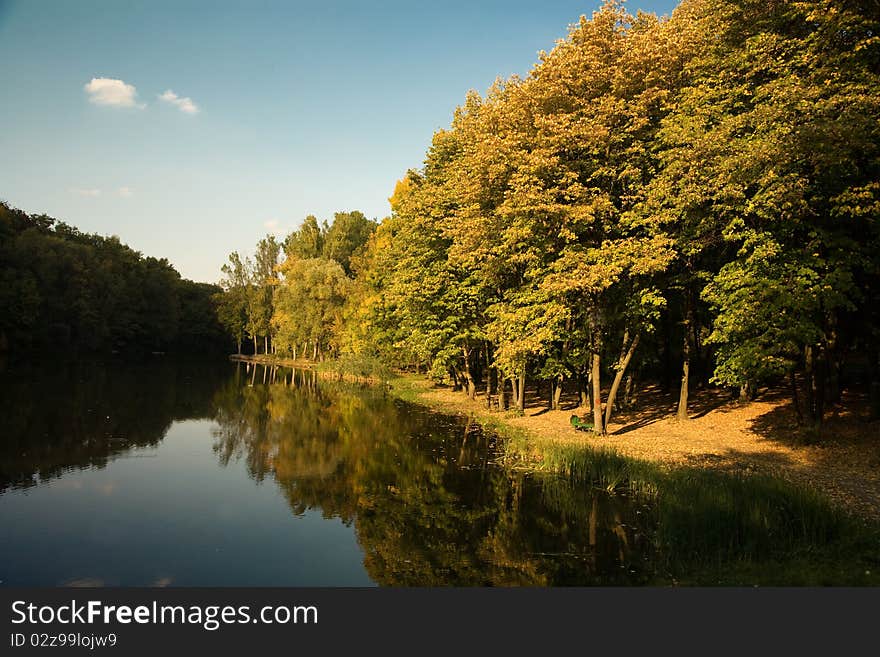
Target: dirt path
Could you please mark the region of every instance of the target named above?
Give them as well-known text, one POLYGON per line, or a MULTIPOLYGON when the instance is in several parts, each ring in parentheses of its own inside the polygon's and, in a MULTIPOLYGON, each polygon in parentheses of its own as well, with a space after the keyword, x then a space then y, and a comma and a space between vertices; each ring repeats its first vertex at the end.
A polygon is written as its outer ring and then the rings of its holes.
POLYGON ((859 417, 862 399, 844 399, 843 407, 855 411, 829 418, 820 441, 808 441, 805 432, 798 429, 790 402, 781 395, 767 392, 754 401, 744 404, 732 400, 722 391, 706 390, 694 393, 690 422, 680 423, 674 419, 675 402, 653 387, 640 395, 638 410, 621 413, 613 420, 606 437, 574 431, 568 420, 576 410, 574 400, 564 400, 563 410, 546 410, 546 402, 532 397, 522 418, 487 410, 482 395, 474 402, 462 394, 415 377, 406 378, 424 403, 446 410, 491 419, 530 432, 537 440, 610 447, 626 455, 671 466, 688 465, 745 473, 772 474, 817 489, 848 510, 862 516, 880 520, 880 422, 868 422, 859 417))

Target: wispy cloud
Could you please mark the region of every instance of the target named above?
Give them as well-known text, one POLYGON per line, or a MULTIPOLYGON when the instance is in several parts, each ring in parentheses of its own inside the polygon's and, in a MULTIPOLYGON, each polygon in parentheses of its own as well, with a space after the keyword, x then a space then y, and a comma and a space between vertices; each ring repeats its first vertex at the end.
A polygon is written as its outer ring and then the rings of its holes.
POLYGON ((71 187, 68 191, 73 194, 86 198, 94 198, 100 196, 102 190, 98 189, 83 188, 79 188, 71 187))
POLYGON ((128 198, 132 196, 134 192, 132 188, 125 186, 118 188, 117 192, 118 196, 124 198, 128 198))
POLYGON ((175 106, 183 112, 189 114, 195 114, 199 112, 199 107, 188 97, 181 97, 170 89, 157 96, 160 100, 175 106))
POLYGON ((84 90, 88 94, 90 102, 97 105, 116 107, 135 107, 143 110, 145 105, 136 103, 137 91, 135 87, 119 79, 103 78, 94 78, 84 86, 84 90))
POLYGON ((285 234, 285 229, 277 219, 270 219, 263 222, 264 228, 268 230, 272 234, 280 236, 285 234))

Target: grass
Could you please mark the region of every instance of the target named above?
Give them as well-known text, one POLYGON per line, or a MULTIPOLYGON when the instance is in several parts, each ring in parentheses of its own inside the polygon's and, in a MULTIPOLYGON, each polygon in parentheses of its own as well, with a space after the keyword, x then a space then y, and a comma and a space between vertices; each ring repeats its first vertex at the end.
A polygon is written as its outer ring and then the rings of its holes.
POLYGON ((661 557, 658 565, 679 581, 692 583, 800 585, 809 584, 880 585, 880 527, 843 513, 819 493, 777 478, 760 475, 743 476, 693 468, 665 469, 645 461, 629 458, 606 449, 549 444, 540 448, 542 459, 534 465, 535 470, 555 473, 605 490, 626 493, 652 511, 654 547, 661 557))
MULTIPOLYGON (((486 429, 504 437, 502 462, 507 466, 564 477, 580 484, 630 496, 652 513, 652 532, 659 568, 677 582, 699 584, 818 585, 880 585, 880 526, 846 514, 816 491, 767 475, 742 475, 689 467, 666 468, 650 462, 621 455, 613 450, 582 445, 558 444, 509 425, 503 415, 491 416, 482 413, 476 420, 486 429)), ((427 403, 411 379, 403 377, 392 380, 392 392, 408 402, 427 403)))

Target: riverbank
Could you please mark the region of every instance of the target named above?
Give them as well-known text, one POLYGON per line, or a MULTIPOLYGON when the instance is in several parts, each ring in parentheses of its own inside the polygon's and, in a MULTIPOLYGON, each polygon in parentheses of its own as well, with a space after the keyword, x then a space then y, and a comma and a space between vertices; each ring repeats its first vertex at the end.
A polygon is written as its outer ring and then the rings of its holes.
POLYGON ((696 390, 691 396, 691 419, 684 424, 675 420, 675 399, 650 386, 640 395, 637 408, 616 413, 605 436, 575 431, 569 422, 572 414, 581 412, 574 397, 562 397, 561 410, 549 410, 533 389, 527 392, 527 405, 524 414, 488 410, 481 392, 474 401, 447 386, 437 386, 423 376, 411 374, 379 377, 358 372, 356 365, 331 360, 320 363, 282 358, 271 355, 243 356, 232 355, 230 360, 269 366, 290 367, 312 371, 320 378, 367 384, 388 384, 396 396, 439 410, 467 416, 508 438, 507 450, 511 460, 533 467, 541 467, 550 451, 575 449, 610 450, 625 457, 647 461, 667 470, 688 467, 739 475, 763 475, 780 478, 823 494, 846 513, 880 522, 880 422, 868 422, 859 416, 865 400, 845 399, 842 408, 830 417, 820 440, 798 426, 789 401, 782 392, 765 391, 755 400, 743 405, 717 389, 696 390))
POLYGON ((307 360, 286 358, 269 354, 247 355, 232 354, 228 357, 230 361, 261 365, 269 367, 281 367, 311 371, 319 378, 331 380, 346 381, 354 383, 375 385, 385 383, 388 379, 370 374, 359 372, 356 363, 349 364, 337 360, 317 362, 307 360))
POLYGON ((798 430, 789 402, 781 395, 765 392, 759 399, 743 405, 714 390, 698 390, 693 396, 691 420, 683 424, 674 419, 674 401, 652 387, 641 395, 638 409, 619 413, 613 420, 606 436, 574 431, 569 420, 576 411, 576 401, 563 399, 563 410, 548 410, 540 400, 530 399, 523 416, 487 410, 482 395, 475 400, 414 375, 402 375, 390 382, 397 395, 442 411, 466 415, 509 438, 513 457, 541 468, 549 453, 561 450, 610 450, 625 457, 642 460, 669 471, 679 468, 694 468, 743 476, 758 475, 774 476, 822 494, 847 513, 880 522, 880 423, 862 421, 857 415, 858 399, 847 405, 853 410, 830 418, 821 441, 812 441, 809 434, 798 430))
MULTIPOLYGON (((398 375, 381 387, 396 397, 440 412, 430 425, 440 427, 456 414, 489 430, 485 433, 466 428, 463 434, 490 437, 492 432, 504 438, 491 449, 491 459, 504 465, 505 477, 518 476, 537 484, 552 503, 588 514, 594 534, 602 515, 595 506, 597 499, 613 499, 636 514, 629 520, 609 506, 611 515, 600 520, 628 547, 628 541, 642 542, 658 583, 698 585, 880 585, 880 525, 871 514, 832 497, 822 486, 792 476, 797 469, 773 470, 760 459, 780 462, 779 451, 749 443, 757 439, 734 435, 745 418, 763 418, 761 404, 770 404, 776 412, 784 411, 784 401, 765 394, 760 401, 741 406, 707 391, 695 390, 692 421, 683 425, 665 420, 663 395, 649 389, 639 397, 639 409, 619 416, 606 437, 573 430, 569 421, 577 399, 563 397, 563 411, 547 411, 537 389, 528 389, 526 409, 522 415, 487 410, 482 394, 476 400, 415 375, 398 375), (573 490, 587 496, 594 508, 569 498, 573 490)), ((330 361, 318 365, 260 356, 245 361, 257 365, 249 374, 268 383, 288 380, 289 374, 283 367, 295 366, 313 371, 321 378, 341 380, 340 363, 330 361)), ((794 442, 784 447, 806 459, 803 452, 816 446, 794 442)), ((566 532, 573 517, 561 519, 566 532)), ((825 449, 841 448, 833 441, 825 449)))
POLYGON ((880 526, 878 522, 877 483, 870 466, 877 447, 866 432, 845 433, 819 446, 797 443, 799 438, 766 428, 769 415, 785 412, 784 401, 769 395, 762 401, 742 405, 701 390, 695 395, 692 421, 681 424, 665 417, 663 396, 656 390, 642 395, 640 410, 619 415, 606 436, 574 431, 569 421, 577 401, 568 399, 565 410, 549 411, 533 396, 523 415, 489 411, 483 398, 472 399, 447 387, 435 386, 421 377, 405 375, 391 381, 396 396, 447 413, 461 414, 505 437, 503 457, 509 466, 557 474, 635 498, 655 521, 654 543, 667 558, 667 575, 673 583, 707 585, 880 585, 880 526))

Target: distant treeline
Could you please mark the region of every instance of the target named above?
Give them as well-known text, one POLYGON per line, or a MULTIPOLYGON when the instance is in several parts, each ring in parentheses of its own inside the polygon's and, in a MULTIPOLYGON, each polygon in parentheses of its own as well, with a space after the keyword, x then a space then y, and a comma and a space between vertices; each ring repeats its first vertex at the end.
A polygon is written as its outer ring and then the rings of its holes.
POLYGON ((167 260, 146 257, 121 243, 118 238, 82 233, 75 228, 45 215, 31 215, 0 202, 0 352, 23 354, 38 350, 76 352, 117 351, 125 353, 176 350, 220 350, 229 340, 217 319, 215 299, 220 287, 183 279, 167 260))
POLYGON ((684 0, 669 19, 628 14, 619 2, 608 2, 589 19, 583 18, 525 77, 496 82, 484 98, 472 92, 455 114, 450 128, 436 132, 422 169, 408 172, 391 197, 392 212, 358 249, 363 233, 351 229, 349 218, 321 228, 312 218, 282 245, 269 238, 261 242, 254 264, 233 255, 226 269, 224 322, 237 339, 260 337, 263 349, 311 357, 326 355, 428 370, 473 394, 484 385, 491 403, 523 407, 526 379, 546 381, 549 405, 557 406, 562 387, 577 388, 599 431, 648 375, 680 390, 678 417, 687 419, 688 391, 696 381, 729 386, 750 398, 763 383, 786 383, 800 415, 816 425, 850 382, 870 383, 876 413, 880 413, 880 7, 875 1, 684 0), (331 236, 346 244, 342 256, 327 245, 331 236))

